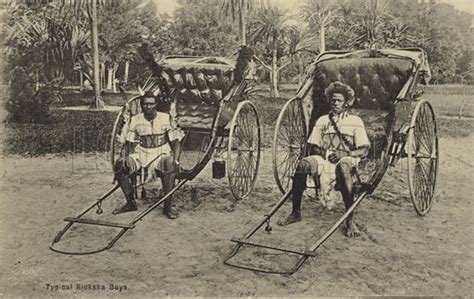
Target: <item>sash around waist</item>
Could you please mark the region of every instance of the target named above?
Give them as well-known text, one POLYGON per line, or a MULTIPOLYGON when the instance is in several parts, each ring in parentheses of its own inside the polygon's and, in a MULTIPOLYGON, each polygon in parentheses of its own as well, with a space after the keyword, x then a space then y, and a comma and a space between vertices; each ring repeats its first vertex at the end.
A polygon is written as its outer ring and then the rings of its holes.
POLYGON ((141 147, 146 148, 157 148, 163 146, 163 145, 168 143, 168 138, 166 133, 162 133, 164 134, 154 134, 144 135, 139 137, 140 145, 141 147))

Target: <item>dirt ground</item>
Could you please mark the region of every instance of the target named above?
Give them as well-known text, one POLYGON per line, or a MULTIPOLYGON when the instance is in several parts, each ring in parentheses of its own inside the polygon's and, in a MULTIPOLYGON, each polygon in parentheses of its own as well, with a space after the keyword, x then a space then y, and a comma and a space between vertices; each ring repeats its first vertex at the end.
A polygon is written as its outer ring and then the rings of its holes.
MULTIPOLYGON (((474 181, 472 155, 473 135, 462 138, 442 138, 440 142, 441 152, 436 201, 430 214, 423 218, 416 215, 409 198, 404 161, 390 169, 376 192, 363 201, 358 209, 357 221, 365 231, 360 238, 347 239, 339 229, 319 250, 319 255, 305 263, 299 271, 291 276, 261 274, 229 267, 222 263, 232 249, 231 237, 240 237, 264 215, 280 197, 271 172, 271 157, 266 150, 255 190, 249 199, 234 203, 226 179, 212 180, 209 166, 196 179, 185 186, 175 197, 181 216, 175 221, 167 220, 157 208, 128 233, 110 250, 95 255, 77 256, 57 254, 49 249, 51 241, 64 224, 63 217, 73 216, 111 186, 111 175, 103 156, 45 156, 33 158, 14 156, 3 157, 1 170, 0 245, 0 296, 24 295, 63 296, 123 296, 138 295, 161 296, 297 296, 396 295, 472 295, 474 290, 474 223, 472 199, 474 181)), ((287 247, 301 248, 314 242, 343 211, 341 202, 334 211, 326 211, 312 196, 314 192, 310 190, 304 200, 304 220, 300 223, 283 228, 274 224, 272 234, 260 231, 255 239, 287 247)), ((64 237, 61 248, 82 250, 102 246, 117 230, 82 225, 64 237)), ((260 263, 277 268, 289 268, 295 257, 264 251, 244 250, 234 261, 260 263)), ((113 216, 109 212, 121 202, 123 196, 117 191, 105 205, 102 218, 118 222, 131 218, 136 214, 113 216)), ((276 216, 273 223, 289 211, 289 202, 276 216)), ((147 203, 140 201, 138 206, 143 210, 147 203)))

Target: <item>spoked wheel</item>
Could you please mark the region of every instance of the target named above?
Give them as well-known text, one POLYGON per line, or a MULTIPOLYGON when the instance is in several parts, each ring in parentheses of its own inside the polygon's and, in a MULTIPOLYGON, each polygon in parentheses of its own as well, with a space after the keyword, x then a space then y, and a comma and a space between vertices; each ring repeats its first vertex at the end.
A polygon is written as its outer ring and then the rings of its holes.
POLYGON ((109 160, 113 171, 115 163, 119 158, 121 154, 122 148, 125 141, 125 137, 124 127, 128 125, 131 117, 139 112, 140 106, 138 101, 139 97, 136 97, 129 100, 127 104, 127 108, 121 110, 117 116, 115 120, 111 135, 109 151, 109 160))
POLYGON ((415 209, 420 216, 426 215, 431 209, 437 174, 438 169, 439 155, 437 131, 435 117, 432 106, 425 100, 421 100, 416 106, 411 121, 407 142, 408 176, 409 188, 412 201, 415 209))
POLYGON ((301 100, 294 97, 284 105, 279 115, 275 129, 274 134, 272 152, 272 164, 274 177, 281 192, 286 193, 291 187, 291 179, 299 162, 305 154, 306 144, 306 127, 301 100))
POLYGON ((114 171, 114 166, 117 160, 119 159, 123 144, 124 144, 123 136, 120 135, 125 124, 125 123, 122 110, 117 116, 115 120, 114 125, 111 136, 110 145, 109 157, 111 166, 113 171, 114 171))
POLYGON ((259 164, 261 145, 261 138, 260 125, 256 108, 252 102, 247 100, 240 103, 237 108, 232 119, 231 124, 228 142, 227 154, 228 168, 228 177, 232 193, 237 200, 245 198, 253 190, 256 179, 259 164))

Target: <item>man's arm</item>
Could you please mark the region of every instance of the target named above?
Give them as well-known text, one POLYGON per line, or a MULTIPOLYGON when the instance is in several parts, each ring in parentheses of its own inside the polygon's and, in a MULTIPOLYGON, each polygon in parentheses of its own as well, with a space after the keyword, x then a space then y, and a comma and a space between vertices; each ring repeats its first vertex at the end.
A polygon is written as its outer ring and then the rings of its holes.
POLYGON ((370 146, 362 146, 354 150, 347 152, 347 154, 341 151, 331 153, 328 157, 328 159, 331 163, 335 163, 339 162, 340 159, 346 156, 349 156, 355 158, 362 158, 368 155, 369 150, 370 146))
POLYGON ((357 122, 354 126, 354 139, 356 148, 346 153, 342 152, 338 152, 332 153, 328 156, 328 160, 332 163, 337 163, 342 158, 346 156, 350 156, 356 158, 362 158, 368 155, 370 146, 370 141, 367 135, 364 124, 362 120, 359 117, 357 122))
POLYGON ((125 141, 125 143, 123 145, 121 153, 121 157, 124 158, 128 156, 129 154, 133 152, 136 145, 135 143, 129 141, 125 141))
POLYGON ((354 150, 350 151, 350 156, 356 158, 362 158, 368 155, 369 150, 370 146, 366 145, 367 146, 362 146, 357 148, 354 150))
POLYGON ((167 126, 169 126, 165 133, 166 134, 166 138, 170 146, 173 153, 173 158, 176 163, 179 164, 178 160, 181 150, 181 141, 184 137, 184 132, 178 127, 176 122, 172 119, 171 115, 169 115, 168 122, 167 126))
POLYGON ((309 147, 308 151, 309 150, 308 154, 311 155, 319 155, 323 157, 327 156, 326 155, 326 150, 321 147, 322 141, 323 130, 324 128, 325 117, 320 117, 316 122, 309 137, 307 141, 309 147))
POLYGON ((321 146, 314 144, 312 144, 308 143, 309 147, 309 155, 319 155, 325 158, 326 152, 321 146))
POLYGON ((358 158, 362 158, 368 155, 371 144, 367 134, 367 129, 366 131, 365 126, 362 119, 358 118, 359 123, 354 129, 354 138, 356 149, 352 151, 351 152, 351 156, 354 157, 358 158))
POLYGON ((179 154, 181 150, 181 144, 180 140, 176 139, 174 140, 170 140, 169 143, 170 146, 173 154, 173 158, 175 162, 178 162, 179 154))
POLYGON ((137 144, 136 141, 137 141, 136 122, 134 117, 133 116, 128 125, 128 128, 125 134, 125 142, 122 147, 121 154, 121 158, 124 158, 133 153, 137 144))

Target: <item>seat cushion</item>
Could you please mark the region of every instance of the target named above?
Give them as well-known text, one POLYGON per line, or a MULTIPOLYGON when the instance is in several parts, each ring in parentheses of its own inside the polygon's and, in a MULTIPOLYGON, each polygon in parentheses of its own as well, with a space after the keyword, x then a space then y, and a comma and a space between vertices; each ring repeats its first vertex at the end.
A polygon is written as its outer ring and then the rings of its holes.
MULTIPOLYGON (((392 58, 359 58, 357 59, 334 59, 320 62, 316 65, 315 72, 315 82, 313 92, 313 101, 316 103, 326 102, 324 95, 325 90, 333 81, 340 81, 350 86, 354 89, 356 101, 353 108, 362 109, 390 110, 396 97, 412 73, 413 63, 408 60, 392 58)), ((328 110, 322 113, 327 114, 328 110)))
POLYGON ((383 150, 384 150, 387 143, 387 137, 390 129, 390 125, 393 118, 393 113, 388 112, 379 110, 361 109, 352 109, 348 112, 359 117, 363 120, 366 131, 368 136, 371 143, 371 147, 369 153, 369 158, 372 159, 379 157, 383 150))
POLYGON ((355 94, 355 102, 352 108, 353 113, 361 117, 367 129, 370 141, 373 141, 386 134, 389 126, 389 122, 393 120, 394 101, 412 73, 413 68, 413 64, 410 60, 395 58, 376 57, 378 58, 356 58, 334 59, 325 60, 317 63, 315 67, 314 74, 315 79, 312 92, 313 108, 309 124, 311 128, 320 116, 324 115, 329 113, 330 109, 329 105, 325 97, 324 93, 329 84, 335 81, 340 81, 352 87, 355 94))
POLYGON ((197 129, 210 130, 219 108, 219 103, 230 90, 232 82, 232 74, 233 68, 226 65, 211 65, 207 64, 202 66, 189 66, 177 64, 172 64, 168 65, 164 65, 162 76, 168 88, 172 90, 176 101, 176 114, 178 125, 183 128, 193 128, 197 129))

